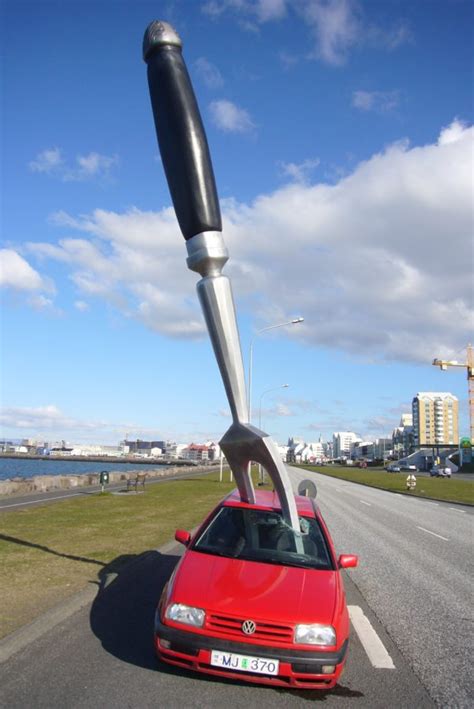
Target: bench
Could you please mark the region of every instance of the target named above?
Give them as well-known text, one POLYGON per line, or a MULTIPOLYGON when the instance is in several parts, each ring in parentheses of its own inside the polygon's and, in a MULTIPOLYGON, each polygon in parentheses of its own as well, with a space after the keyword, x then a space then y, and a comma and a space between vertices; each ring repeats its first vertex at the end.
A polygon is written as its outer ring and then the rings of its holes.
POLYGON ((135 478, 127 478, 127 492, 134 488, 136 493, 140 484, 144 490, 146 478, 148 474, 144 473, 145 474, 137 474, 135 478))

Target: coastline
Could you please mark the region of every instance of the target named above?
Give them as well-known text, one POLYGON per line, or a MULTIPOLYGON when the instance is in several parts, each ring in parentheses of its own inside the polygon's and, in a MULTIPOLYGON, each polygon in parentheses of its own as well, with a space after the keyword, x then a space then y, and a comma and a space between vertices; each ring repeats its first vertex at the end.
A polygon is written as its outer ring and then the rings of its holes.
MULTIPOLYGON (((100 485, 100 472, 89 473, 57 475, 44 474, 25 478, 20 477, 0 480, 0 497, 11 497, 22 496, 27 494, 96 486, 100 485)), ((158 467, 155 461, 155 468, 144 473, 142 469, 133 471, 109 471, 109 483, 125 483, 129 480, 135 480, 138 474, 150 482, 158 478, 170 476, 178 472, 183 473, 187 472, 196 474, 204 471, 208 472, 212 465, 189 465, 189 460, 187 465, 170 465, 158 467)))
POLYGON ((140 465, 172 465, 176 467, 195 465, 192 461, 181 459, 174 459, 161 457, 151 458, 143 458, 132 456, 104 456, 54 455, 42 455, 23 453, 0 453, 0 459, 27 460, 35 460, 58 461, 66 462, 70 461, 89 462, 118 463, 129 463, 140 465))

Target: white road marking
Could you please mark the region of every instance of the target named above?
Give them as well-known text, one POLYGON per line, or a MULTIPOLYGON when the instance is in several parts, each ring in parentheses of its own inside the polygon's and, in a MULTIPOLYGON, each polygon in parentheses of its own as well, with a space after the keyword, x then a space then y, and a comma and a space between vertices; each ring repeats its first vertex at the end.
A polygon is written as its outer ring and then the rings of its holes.
POLYGON ((46 501, 62 499, 69 497, 82 495, 84 493, 75 493, 55 497, 47 498, 43 498, 36 500, 10 504, 0 506, 0 510, 5 509, 11 507, 28 505, 29 504, 37 504, 46 501))
POLYGON ((431 531, 420 526, 417 526, 417 528, 425 532, 441 539, 445 541, 449 541, 449 539, 445 537, 431 531))
POLYGON ((372 506, 371 503, 366 502, 363 500, 358 500, 363 504, 368 506, 372 506))
POLYGON ((450 507, 448 508, 450 509, 463 514, 467 513, 464 511, 466 510, 461 510, 456 508, 450 507))
POLYGON ((369 659, 373 667, 379 669, 396 669, 391 657, 368 619, 359 606, 348 606, 349 615, 354 628, 369 659))
MULTIPOLYGON (((28 501, 9 504, 4 505, 0 505, 0 511, 11 507, 28 505, 31 504, 38 504, 46 501, 59 500, 75 496, 89 495, 101 491, 99 490, 84 490, 84 492, 66 494, 48 498, 41 498, 37 500, 28 501)), ((117 484, 117 483, 108 487, 107 490, 108 492, 112 492, 120 490, 123 486, 122 484, 117 484)), ((155 482, 157 481, 151 480, 148 482, 155 482)))

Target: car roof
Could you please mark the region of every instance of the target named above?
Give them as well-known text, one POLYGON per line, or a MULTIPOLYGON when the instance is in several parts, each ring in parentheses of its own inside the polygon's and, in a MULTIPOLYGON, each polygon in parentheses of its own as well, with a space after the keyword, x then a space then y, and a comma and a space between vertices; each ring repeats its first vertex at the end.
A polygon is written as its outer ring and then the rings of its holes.
MULTIPOLYGON (((222 505, 229 506, 247 508, 252 508, 281 511, 281 503, 276 491, 257 489, 255 491, 256 503, 252 504, 242 501, 239 492, 235 488, 223 501, 222 505)), ((313 503, 312 498, 303 496, 294 495, 298 514, 310 517, 315 517, 315 506, 313 503)))

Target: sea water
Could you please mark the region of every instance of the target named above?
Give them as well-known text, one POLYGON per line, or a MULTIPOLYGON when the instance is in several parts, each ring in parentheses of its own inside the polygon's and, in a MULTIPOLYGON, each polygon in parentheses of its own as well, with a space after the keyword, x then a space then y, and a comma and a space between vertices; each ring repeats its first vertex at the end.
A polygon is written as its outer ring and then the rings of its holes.
POLYGON ((78 475, 92 473, 98 473, 102 471, 127 472, 139 470, 144 472, 151 467, 157 469, 168 467, 154 462, 147 463, 88 461, 45 459, 11 458, 0 457, 0 480, 10 479, 18 477, 23 478, 29 478, 42 475, 78 475))

